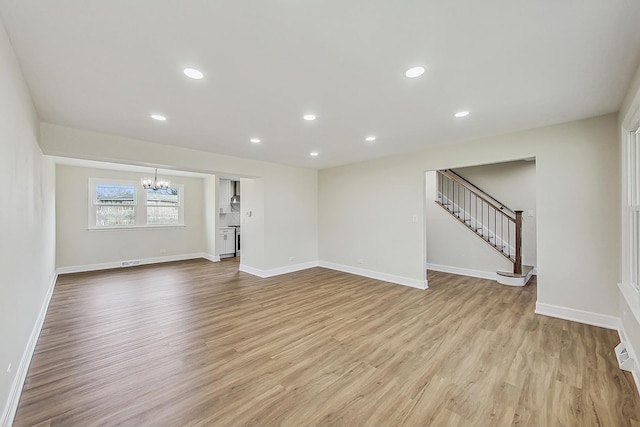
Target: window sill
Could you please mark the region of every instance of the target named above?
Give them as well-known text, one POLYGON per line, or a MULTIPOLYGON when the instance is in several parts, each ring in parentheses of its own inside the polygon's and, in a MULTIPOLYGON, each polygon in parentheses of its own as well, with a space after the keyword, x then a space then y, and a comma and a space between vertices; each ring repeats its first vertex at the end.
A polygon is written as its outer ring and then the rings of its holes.
POLYGON ((623 283, 619 283, 618 286, 622 295, 633 314, 637 322, 640 323, 640 294, 631 284, 623 283))
POLYGON ((139 226, 113 227, 88 227, 87 230, 90 231, 128 231, 139 230, 162 229, 176 229, 185 228, 184 224, 179 225, 143 225, 139 226))

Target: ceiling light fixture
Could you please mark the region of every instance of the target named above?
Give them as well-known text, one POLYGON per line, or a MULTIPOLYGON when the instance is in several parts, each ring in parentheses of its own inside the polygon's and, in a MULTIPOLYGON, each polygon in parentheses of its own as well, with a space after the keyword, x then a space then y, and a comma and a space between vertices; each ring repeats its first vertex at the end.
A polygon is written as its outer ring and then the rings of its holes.
POLYGON ((468 111, 461 111, 454 114, 454 117, 459 118, 465 117, 469 115, 471 113, 468 111))
POLYGON ((142 185, 144 189, 159 190, 164 190, 169 189, 170 185, 169 181, 163 180, 158 180, 157 169, 155 169, 154 178, 146 178, 142 179, 142 185))
POLYGON ((409 78, 415 78, 420 76, 425 73, 425 68, 421 66, 418 66, 410 68, 405 72, 405 76, 409 78))
POLYGON ((165 121, 167 120, 166 116, 158 114, 151 114, 150 117, 155 120, 160 121, 165 121))
POLYGON ((196 69, 192 68, 185 68, 183 71, 186 76, 192 79, 194 79, 198 80, 203 78, 204 74, 200 71, 196 69))
POLYGON ((309 155, 312 157, 316 157, 320 154, 319 153, 315 151, 311 151, 309 155))
POLYGON ((252 138, 251 137, 250 142, 256 144, 261 142, 261 139, 257 138, 252 138))
POLYGON ((368 142, 372 142, 376 140, 376 137, 374 136, 368 136, 364 139, 368 142))
POLYGON ((305 114, 303 117, 303 119, 307 121, 311 121, 316 120, 316 115, 312 114, 305 114))

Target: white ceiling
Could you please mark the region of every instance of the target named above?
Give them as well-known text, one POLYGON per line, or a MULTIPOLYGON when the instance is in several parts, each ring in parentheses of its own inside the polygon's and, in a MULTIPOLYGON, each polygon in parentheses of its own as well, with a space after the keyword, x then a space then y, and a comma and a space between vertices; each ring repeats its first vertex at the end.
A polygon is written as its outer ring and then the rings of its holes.
POLYGON ((315 168, 323 168, 428 147, 616 112, 640 60, 640 0, 469 0, 447 1, 423 0, 236 0, 232 1, 192 0, 172 1, 0 0, 0 11, 35 102, 41 121, 254 159, 315 168), (404 71, 415 64, 428 67, 424 76, 411 80, 403 76, 404 71), (196 67, 206 74, 202 81, 189 80, 182 73, 183 67, 196 67), (310 111, 319 116, 315 122, 305 122, 301 116, 310 111), (167 122, 150 120, 150 113, 166 114, 167 122), (470 110, 468 118, 453 119, 455 111, 470 110), (363 141, 371 133, 378 137, 374 144, 363 141), (262 144, 249 143, 250 137, 262 138, 262 144), (312 149, 321 153, 316 159, 308 156, 312 149))

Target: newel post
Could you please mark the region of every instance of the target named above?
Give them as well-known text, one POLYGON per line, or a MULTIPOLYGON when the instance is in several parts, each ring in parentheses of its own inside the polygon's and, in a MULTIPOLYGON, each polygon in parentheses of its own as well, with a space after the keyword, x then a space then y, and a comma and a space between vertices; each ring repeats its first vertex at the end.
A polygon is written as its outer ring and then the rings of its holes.
POLYGON ((516 210, 515 213, 515 259, 513 271, 514 274, 521 275, 522 273, 522 258, 521 254, 522 234, 521 232, 522 228, 522 210, 516 210))

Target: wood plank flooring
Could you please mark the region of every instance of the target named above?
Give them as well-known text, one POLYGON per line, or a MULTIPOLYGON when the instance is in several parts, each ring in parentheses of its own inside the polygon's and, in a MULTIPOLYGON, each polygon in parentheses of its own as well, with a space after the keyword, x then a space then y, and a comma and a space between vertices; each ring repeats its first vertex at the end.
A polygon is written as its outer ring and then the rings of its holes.
POLYGON ((319 268, 263 280, 237 271, 236 259, 216 263, 200 260, 60 276, 27 377, 15 421, 16 426, 95 426, 99 425, 156 426, 468 426, 640 426, 640 402, 631 375, 618 369, 613 350, 618 341, 617 332, 533 314, 536 294, 535 278, 525 288, 512 288, 488 281, 429 271, 429 289, 424 291, 319 268))

